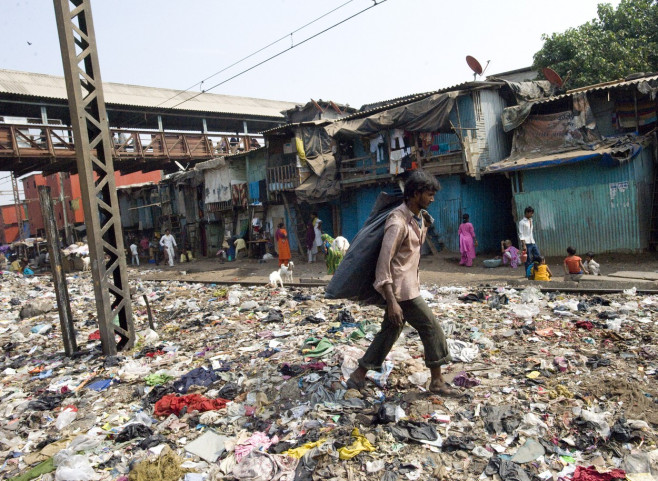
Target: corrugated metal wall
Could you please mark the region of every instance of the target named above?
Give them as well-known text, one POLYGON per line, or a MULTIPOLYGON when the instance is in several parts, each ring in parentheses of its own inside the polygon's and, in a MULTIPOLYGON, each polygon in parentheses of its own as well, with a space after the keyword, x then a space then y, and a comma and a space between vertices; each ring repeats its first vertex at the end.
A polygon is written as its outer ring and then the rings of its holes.
POLYGON ((455 252, 459 252, 459 243, 458 230, 462 215, 468 212, 479 242, 478 252, 498 252, 500 241, 507 238, 514 237, 515 231, 514 221, 511 214, 512 196, 509 181, 503 176, 493 175, 484 177, 478 181, 469 177, 451 176, 439 178, 442 188, 435 197, 434 203, 430 205, 428 210, 435 220, 435 228, 445 245, 446 249, 455 252))
POLYGON ((358 190, 343 192, 340 205, 341 211, 342 235, 351 242, 367 219, 371 211, 380 192, 384 191, 390 193, 397 191, 397 187, 393 184, 382 185, 369 187, 365 187, 358 190))
POLYGON ((535 239, 542 254, 549 256, 565 256, 566 247, 572 244, 581 254, 589 250, 597 253, 610 252, 637 252, 647 248, 651 203, 651 189, 653 177, 653 166, 650 150, 645 149, 634 160, 618 166, 610 166, 598 161, 589 161, 556 168, 523 171, 523 192, 514 194, 517 218, 522 218, 525 207, 531 204, 535 210, 535 239))
POLYGON ((483 168, 492 163, 497 162, 509 156, 511 147, 508 135, 504 131, 502 125, 501 114, 506 106, 498 91, 488 90, 479 90, 481 115, 484 121, 483 128, 478 130, 478 139, 483 138, 483 152, 479 159, 480 167, 483 168))

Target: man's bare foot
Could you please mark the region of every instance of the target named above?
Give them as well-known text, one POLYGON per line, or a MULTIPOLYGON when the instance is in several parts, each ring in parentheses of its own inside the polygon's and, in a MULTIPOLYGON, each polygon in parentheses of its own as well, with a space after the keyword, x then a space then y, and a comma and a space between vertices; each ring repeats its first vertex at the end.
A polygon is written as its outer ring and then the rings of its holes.
POLYGON ((359 390, 364 388, 365 386, 367 370, 363 367, 359 366, 350 376, 346 383, 349 389, 354 389, 359 390))
POLYGON ((431 381, 429 387, 429 391, 436 394, 446 397, 459 397, 464 396, 462 392, 450 386, 444 379, 441 370, 441 367, 430 367, 431 377, 431 381))
POLYGON ((448 383, 442 382, 437 382, 433 381, 430 383, 429 390, 430 392, 444 397, 451 397, 458 398, 463 396, 462 392, 452 387, 448 383))

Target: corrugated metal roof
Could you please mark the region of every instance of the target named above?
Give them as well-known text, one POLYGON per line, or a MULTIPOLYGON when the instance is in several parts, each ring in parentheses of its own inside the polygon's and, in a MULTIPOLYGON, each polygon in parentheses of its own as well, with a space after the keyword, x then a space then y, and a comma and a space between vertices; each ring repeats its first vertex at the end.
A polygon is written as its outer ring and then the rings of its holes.
POLYGON ((617 88, 622 88, 638 84, 645 81, 650 81, 658 79, 658 75, 651 75, 631 80, 627 80, 621 79, 613 81, 583 87, 576 89, 570 90, 563 94, 536 101, 538 104, 551 102, 569 97, 576 93, 586 93, 594 91, 602 91, 617 88))
POLYGON ((366 106, 377 105, 377 106, 357 112, 348 116, 337 119, 334 122, 350 120, 366 117, 380 111, 386 110, 421 100, 432 95, 449 92, 496 86, 496 87, 505 85, 505 82, 495 81, 470 81, 433 91, 401 97, 380 103, 382 105, 372 104, 366 104, 366 106))
MULTIPOLYGON (((194 111, 246 115, 279 118, 283 117, 281 112, 295 107, 299 102, 291 102, 208 93, 204 93, 193 99, 198 92, 188 91, 176 96, 180 90, 104 82, 103 86, 106 104, 167 109, 171 108, 182 111, 194 111), (192 99, 179 105, 175 105, 187 99, 192 99)), ((68 99, 64 77, 35 73, 0 69, 0 93, 57 99, 68 99)))
POLYGON ((260 134, 266 134, 286 130, 287 128, 308 125, 314 125, 314 126, 331 123, 335 121, 342 120, 347 117, 342 118, 333 120, 324 119, 316 120, 301 122, 295 122, 282 125, 260 132, 260 134))

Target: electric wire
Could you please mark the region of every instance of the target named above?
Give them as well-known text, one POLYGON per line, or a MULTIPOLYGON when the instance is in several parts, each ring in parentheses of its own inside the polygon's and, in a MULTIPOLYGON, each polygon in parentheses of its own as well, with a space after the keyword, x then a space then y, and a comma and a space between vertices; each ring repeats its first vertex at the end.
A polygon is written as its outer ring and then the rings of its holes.
POLYGON ((180 95, 203 83, 250 58, 287 38, 322 19, 334 12, 354 1, 355 0, 348 0, 342 4, 314 19, 302 26, 262 47, 246 56, 221 69, 207 77, 185 89, 178 92, 171 97, 163 101, 155 107, 158 107, 166 103, 180 95))
POLYGON ((321 35, 346 22, 379 5, 382 4, 389 0, 383 0, 377 1, 373 0, 373 4, 346 18, 305 39, 298 43, 273 55, 262 61, 257 63, 246 69, 214 85, 203 91, 198 93, 193 96, 178 103, 167 109, 173 109, 181 105, 186 102, 190 101, 209 91, 214 89, 250 71, 268 62, 321 35))

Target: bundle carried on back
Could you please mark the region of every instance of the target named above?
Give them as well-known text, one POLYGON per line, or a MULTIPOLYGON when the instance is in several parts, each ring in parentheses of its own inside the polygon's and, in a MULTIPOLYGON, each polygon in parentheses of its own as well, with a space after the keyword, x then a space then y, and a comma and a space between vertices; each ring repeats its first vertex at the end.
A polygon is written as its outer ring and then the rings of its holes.
POLYGON ((353 240, 343 260, 338 267, 332 279, 325 290, 325 297, 329 299, 352 299, 375 303, 383 302, 383 298, 373 287, 377 262, 385 231, 386 220, 391 211, 397 207, 403 202, 402 194, 394 195, 382 192, 378 197, 368 219, 353 240))

